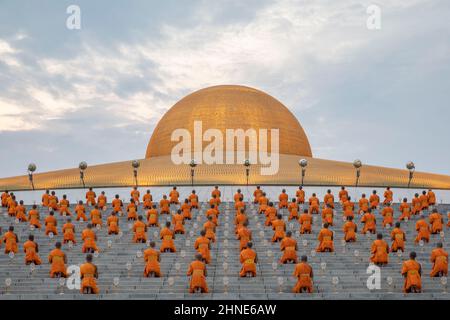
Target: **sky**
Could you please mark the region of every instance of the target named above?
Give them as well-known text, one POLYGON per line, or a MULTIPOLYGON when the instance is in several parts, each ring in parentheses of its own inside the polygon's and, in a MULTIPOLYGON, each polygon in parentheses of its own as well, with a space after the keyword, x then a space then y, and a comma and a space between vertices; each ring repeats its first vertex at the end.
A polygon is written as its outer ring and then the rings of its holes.
POLYGON ((364 163, 403 169, 407 161, 413 160, 418 171, 450 174, 449 122, 450 118, 450 0, 398 0, 394 1, 330 0, 307 1, 279 0, 99 1, 48 1, 0 0, 0 178, 25 174, 28 163, 35 162, 39 172, 76 167, 80 161, 96 164, 144 158, 148 141, 157 122, 172 105, 189 93, 208 86, 224 84, 246 85, 267 92, 288 107, 301 123, 310 141, 314 157, 351 162, 359 157, 364 163), (79 5, 81 29, 67 29, 66 22, 70 15, 66 11, 70 5, 79 5), (366 10, 371 4, 380 7, 380 28, 373 30, 366 26, 371 13, 366 10))

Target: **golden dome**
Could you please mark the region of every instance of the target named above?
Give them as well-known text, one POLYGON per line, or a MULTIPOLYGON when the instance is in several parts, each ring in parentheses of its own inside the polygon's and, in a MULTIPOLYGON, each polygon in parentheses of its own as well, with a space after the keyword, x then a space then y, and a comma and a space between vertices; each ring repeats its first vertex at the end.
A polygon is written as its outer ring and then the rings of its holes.
MULTIPOLYGON (((202 128, 204 133, 207 129, 219 129, 225 138, 225 129, 257 130, 262 129, 279 129, 279 154, 286 154, 312 157, 311 148, 307 137, 302 127, 293 114, 280 102, 266 93, 249 87, 232 85, 220 85, 199 90, 183 98, 167 111, 155 128, 146 151, 146 158, 170 155, 173 147, 179 142, 170 141, 173 130, 183 128, 188 130, 193 138, 194 121, 202 121, 202 128)), ((203 148, 210 143, 203 142, 203 148)), ((270 149, 270 133, 268 144, 270 149)))

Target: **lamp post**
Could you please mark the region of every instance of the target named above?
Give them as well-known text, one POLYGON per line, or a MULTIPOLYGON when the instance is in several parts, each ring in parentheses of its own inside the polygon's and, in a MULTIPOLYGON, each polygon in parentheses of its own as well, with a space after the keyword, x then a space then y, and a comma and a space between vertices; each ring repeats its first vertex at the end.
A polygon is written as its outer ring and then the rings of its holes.
POLYGON ((299 164, 301 168, 302 172, 301 173, 302 180, 301 178, 301 186, 305 185, 304 184, 304 179, 306 172, 306 168, 308 164, 308 161, 305 159, 301 159, 300 161, 299 159, 299 164))
POLYGON ((244 163, 244 165, 246 168, 246 182, 247 188, 249 183, 249 179, 250 165, 251 165, 249 160, 247 158, 244 163))
POLYGON ((406 167, 409 171, 409 175, 408 188, 410 188, 411 181, 412 181, 415 169, 415 164, 411 161, 406 164, 406 167))
POLYGON ((356 171, 356 180, 355 187, 358 187, 359 180, 360 176, 360 172, 362 165, 362 164, 361 160, 358 159, 353 162, 353 166, 355 167, 356 171))
POLYGON ((137 188, 138 184, 138 169, 140 166, 140 162, 137 160, 133 160, 132 162, 133 172, 135 181, 135 185, 137 188))
POLYGON ((197 165, 196 161, 194 160, 196 159, 192 159, 189 165, 190 165, 191 169, 191 185, 193 188, 194 184, 194 169, 197 165))
POLYGON ((85 188, 84 173, 85 169, 86 170, 88 166, 86 162, 84 161, 83 161, 79 163, 80 175, 80 180, 82 181, 83 187, 84 188, 85 188))
POLYGON ((35 190, 33 179, 33 173, 35 172, 37 167, 36 166, 34 163, 30 163, 28 166, 28 172, 29 180, 31 184, 32 188, 32 190, 35 190))

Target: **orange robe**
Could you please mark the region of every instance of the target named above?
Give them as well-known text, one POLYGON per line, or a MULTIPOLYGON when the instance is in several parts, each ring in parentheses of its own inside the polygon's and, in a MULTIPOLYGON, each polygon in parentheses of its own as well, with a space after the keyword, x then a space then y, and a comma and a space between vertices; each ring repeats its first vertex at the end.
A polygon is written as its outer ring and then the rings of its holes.
POLYGON ((107 219, 108 233, 109 234, 118 234, 120 231, 118 223, 119 223, 119 220, 117 216, 110 215, 107 219))
POLYGON ((428 209, 429 205, 428 203, 428 199, 427 195, 423 195, 423 194, 419 196, 419 198, 421 205, 421 210, 423 210, 428 209))
POLYGON ((131 198, 135 201, 135 203, 139 205, 140 197, 140 192, 138 190, 134 190, 134 188, 130 193, 131 198))
POLYGON ((399 210, 401 212, 401 216, 399 217, 399 221, 405 220, 405 218, 408 218, 409 221, 411 218, 411 208, 409 204, 404 202, 400 205, 399 210))
POLYGON ((430 206, 434 206, 436 203, 436 196, 434 192, 432 191, 428 191, 427 195, 428 199, 428 202, 430 206))
POLYGON ((313 291, 313 287, 312 278, 313 274, 312 272, 312 268, 309 264, 302 262, 297 264, 294 270, 293 275, 293 276, 297 278, 297 282, 293 289, 294 294, 295 293, 299 293, 304 289, 306 289, 308 293, 312 293, 313 291))
POLYGON ((101 194, 102 195, 99 195, 97 200, 98 206, 101 210, 102 209, 107 205, 107 199, 105 195, 101 194))
POLYGON ((286 228, 285 223, 283 219, 275 219, 277 220, 273 220, 271 225, 274 231, 274 233, 272 238, 272 242, 277 242, 278 240, 282 240, 285 236, 285 232, 286 228))
POLYGON ((429 221, 431 225, 431 232, 434 234, 440 233, 443 229, 443 220, 442 216, 438 213, 431 213, 429 217, 429 221))
POLYGON ((406 237, 404 231, 399 228, 394 228, 392 232, 391 233, 391 238, 393 241, 391 247, 391 251, 394 252, 400 250, 403 252, 404 252, 405 246, 405 241, 406 237))
POLYGON ((153 208, 147 211, 147 218, 148 226, 152 227, 153 226, 159 226, 158 219, 158 212, 156 208, 153 208))
POLYGON ((216 225, 211 221, 210 222, 209 220, 204 223, 203 227, 206 232, 206 234, 205 236, 213 242, 215 242, 216 241, 215 232, 216 225))
POLYGON ((393 192, 390 190, 386 190, 384 193, 384 198, 385 198, 383 203, 385 204, 388 203, 392 203, 393 201, 393 192))
POLYGON ((318 252, 324 252, 328 249, 331 252, 335 251, 334 250, 333 236, 333 232, 329 229, 323 228, 319 233, 318 239, 319 243, 319 245, 316 250, 318 252))
POLYGON ((269 205, 265 211, 266 218, 265 223, 266 227, 267 226, 271 225, 272 221, 276 219, 277 213, 277 211, 275 207, 270 207, 269 205))
POLYGON ((298 219, 299 217, 299 213, 298 215, 299 209, 298 204, 295 202, 290 202, 288 206, 289 215, 288 220, 298 219))
POLYGON ((90 214, 91 222, 94 226, 98 225, 102 225, 101 214, 99 210, 97 209, 93 209, 90 214))
POLYGON ((93 230, 91 229, 84 229, 82 233, 82 239, 84 242, 82 248, 82 252, 85 253, 89 250, 87 249, 91 249, 94 251, 98 251, 98 249, 96 243, 96 236, 93 230))
POLYGON ((183 218, 188 220, 192 219, 191 209, 191 205, 187 203, 183 203, 181 206, 182 214, 183 218))
POLYGON ((26 208, 22 205, 18 205, 16 208, 16 219, 18 219, 20 221, 27 221, 26 210, 26 208))
POLYGON ((154 273, 156 277, 160 277, 161 275, 160 265, 159 260, 160 253, 156 250, 152 248, 149 248, 144 251, 144 260, 146 263, 144 274, 145 277, 149 277, 150 273, 154 273))
POLYGON ((440 248, 432 249, 430 261, 434 264, 433 265, 432 270, 430 274, 431 277, 434 277, 440 273, 441 273, 446 276, 447 276, 448 272, 448 254, 444 249, 440 248))
POLYGON ((208 293, 208 288, 206 280, 205 271, 206 273, 206 266, 203 262, 199 261, 193 261, 189 266, 187 273, 188 276, 191 276, 190 285, 190 293, 194 293, 197 288, 202 289, 200 290, 204 293, 208 293))
POLYGON ((133 238, 133 242, 137 242, 142 241, 146 242, 147 240, 147 236, 146 231, 147 227, 145 223, 139 220, 135 222, 133 226, 134 237, 133 238))
POLYGON ((170 199, 170 203, 179 204, 179 192, 175 190, 172 190, 169 195, 170 199))
POLYGON ((417 214, 422 210, 422 205, 421 200, 417 197, 416 197, 412 199, 412 204, 413 208, 412 210, 412 214, 416 215, 417 214))
POLYGON ((66 214, 66 216, 71 216, 71 213, 69 207, 70 205, 68 200, 66 199, 61 199, 59 205, 59 209, 60 215, 66 214))
POLYGON ((127 207, 127 213, 128 211, 127 218, 129 220, 136 220, 137 218, 137 208, 135 203, 129 203, 127 207))
POLYGON ((116 213, 122 213, 122 209, 123 205, 122 201, 119 199, 114 199, 112 202, 113 211, 116 213))
POLYGON ((311 197, 309 200, 309 212, 310 214, 314 213, 318 214, 319 212, 319 199, 316 197, 311 197))
POLYGON ((280 249, 283 253, 283 254, 280 260, 281 263, 284 264, 288 261, 292 261, 297 264, 297 242, 294 238, 286 237, 281 241, 280 245, 280 249))
POLYGON ((183 234, 185 233, 184 222, 184 218, 182 214, 174 214, 172 218, 172 224, 174 227, 174 232, 183 234))
POLYGON ((388 224, 392 226, 394 222, 394 218, 393 217, 394 211, 392 207, 384 207, 381 213, 381 214, 383 217, 383 221, 382 223, 385 228, 387 224, 388 224))
POLYGON ((259 205, 259 208, 258 213, 264 213, 268 207, 268 202, 269 202, 267 197, 263 196, 261 196, 258 201, 259 205))
POLYGON ((37 228, 41 228, 41 224, 39 218, 39 212, 36 210, 33 209, 29 211, 28 216, 29 223, 37 228))
POLYGON ((346 190, 341 190, 339 193, 339 199, 342 205, 344 203, 348 200, 348 191, 346 190))
POLYGON ((96 203, 96 193, 93 191, 88 191, 86 194, 86 201, 87 199, 86 204, 88 205, 92 205, 93 207, 96 203))
POLYGON ((71 223, 68 223, 64 224, 62 229, 63 235, 63 239, 64 243, 71 241, 75 244, 76 242, 75 238, 74 225, 71 223))
POLYGON ((192 208, 198 208, 198 196, 195 194, 191 194, 188 199, 192 208))
POLYGON ((357 225, 352 221, 346 221, 343 226, 344 238, 345 241, 347 242, 352 241, 356 241, 356 235, 357 225))
POLYGON ((218 213, 216 209, 215 208, 211 208, 206 211, 206 217, 212 216, 213 218, 212 217, 212 222, 217 225, 218 223, 218 219, 217 217, 218 213))
POLYGON ((161 199, 163 200, 160 200, 160 213, 163 214, 169 214, 170 212, 170 204, 169 200, 165 199, 161 199))
POLYGON ((211 260, 210 250, 209 245, 210 247, 210 240, 206 237, 200 236, 202 237, 198 237, 195 242, 194 247, 202 256, 202 257, 205 261, 206 264, 209 264, 211 260))
POLYGON ((171 230, 166 227, 164 227, 160 232, 160 237, 162 240, 160 251, 163 252, 168 249, 169 250, 172 252, 176 252, 176 250, 173 238, 174 238, 174 234, 172 230, 171 230))
POLYGON ((373 209, 377 208, 380 202, 380 199, 378 195, 374 194, 372 194, 369 199, 370 204, 370 208, 373 209))
POLYGON ((300 189, 296 191, 296 195, 297 201, 299 204, 304 204, 305 202, 305 191, 300 189))
POLYGON ((279 208, 287 208, 288 204, 288 195, 285 193, 281 193, 279 196, 279 208))
POLYGON ((10 231, 7 231, 4 235, 2 241, 3 239, 3 243, 5 243, 5 253, 7 254, 10 252, 12 252, 16 254, 18 251, 18 247, 17 243, 18 241, 17 237, 15 233, 10 231))
POLYGON ((48 199, 49 202, 48 207, 56 211, 58 208, 58 198, 56 196, 52 195, 50 195, 48 199))
POLYGON ((39 265, 42 263, 40 258, 36 250, 37 246, 35 242, 29 240, 25 242, 23 246, 25 255, 25 263, 27 264, 34 263, 35 265, 39 265))
POLYGON ((246 227, 243 227, 238 230, 238 232, 237 237, 240 242, 240 251, 248 247, 247 246, 248 242, 252 240, 252 234, 251 230, 246 227))
POLYGON ((334 196, 332 194, 328 194, 328 192, 324 197, 324 205, 330 205, 332 209, 333 207, 334 209, 334 196))
POLYGON ((343 209, 345 218, 346 217, 350 216, 354 217, 354 210, 355 204, 352 202, 348 200, 347 201, 343 203, 343 209))
POLYGON ((44 207, 48 207, 49 201, 49 197, 50 195, 46 193, 45 192, 42 196, 42 206, 44 207))
POLYGON ((404 262, 403 263, 403 264, 401 272, 404 277, 405 277, 404 288, 404 292, 406 292, 412 287, 410 286, 414 286, 418 289, 421 290, 422 285, 421 284, 421 266, 417 261, 413 260, 408 260, 404 262))
POLYGON ((373 242, 373 243, 371 247, 371 252, 372 256, 370 260, 374 263, 377 264, 387 264, 388 262, 389 245, 383 240, 378 239, 373 242))
POLYGON ((6 207, 7 205, 7 201, 10 196, 8 193, 4 192, 3 194, 2 192, 1 199, 1 205, 2 207, 6 207))
POLYGON ((60 249, 54 248, 50 253, 48 257, 48 260, 51 265, 50 274, 51 278, 55 277, 55 273, 61 273, 63 277, 66 277, 66 268, 64 260, 65 260, 65 253, 60 249))
POLYGON ((310 233, 312 232, 312 222, 313 220, 311 215, 306 213, 304 213, 300 215, 299 222, 301 226, 300 231, 301 234, 310 233))
POLYGON ((45 218, 45 222, 44 223, 46 227, 45 233, 47 236, 50 232, 56 235, 58 234, 56 226, 57 226, 57 221, 55 217, 50 215, 45 218))
POLYGON ((263 190, 257 189, 256 189, 253 194, 254 198, 254 203, 258 203, 259 202, 259 198, 261 197, 263 192, 261 191, 263 190))
POLYGON ((323 223, 327 223, 332 226, 333 224, 333 218, 334 214, 333 213, 333 209, 329 208, 324 208, 322 211, 322 219, 323 223))
POLYGON ((97 267, 91 263, 85 263, 80 266, 81 286, 81 293, 83 293, 85 288, 91 288, 93 294, 98 294, 99 290, 96 283, 96 279, 95 276, 97 272, 97 267))
POLYGON ((374 214, 372 213, 366 213, 362 216, 361 221, 361 223, 365 224, 364 225, 362 232, 364 234, 369 231, 369 232, 374 233, 376 232, 376 219, 374 214))
POLYGON ((76 221, 79 221, 81 218, 83 221, 87 221, 86 213, 85 215, 86 210, 84 206, 85 205, 77 205, 75 209, 75 211, 77 214, 76 221))
POLYGON ((417 232, 417 236, 415 240, 416 243, 420 242, 420 240, 424 240, 425 242, 429 242, 430 236, 430 228, 428 224, 425 220, 421 219, 416 222, 415 228, 418 233, 417 232))
POLYGON ((253 249, 247 248, 243 250, 242 250, 240 254, 240 261, 242 265, 242 267, 240 273, 240 277, 245 277, 247 273, 252 273, 253 276, 256 276, 256 262, 255 264, 256 257, 256 253, 253 249))
POLYGON ((361 214, 361 212, 366 213, 369 208, 369 202, 367 198, 361 198, 359 201, 359 212, 357 213, 361 214))
POLYGON ((153 204, 153 199, 151 194, 147 193, 143 196, 143 205, 144 209, 148 209, 152 208, 153 204))

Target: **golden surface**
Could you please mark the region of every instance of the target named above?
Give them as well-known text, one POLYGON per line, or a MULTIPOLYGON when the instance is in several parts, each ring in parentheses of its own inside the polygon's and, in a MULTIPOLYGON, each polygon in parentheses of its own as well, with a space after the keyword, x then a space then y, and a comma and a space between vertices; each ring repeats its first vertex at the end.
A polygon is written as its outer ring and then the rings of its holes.
MULTIPOLYGON (((186 165, 173 165, 169 156, 165 156, 141 160, 141 166, 138 173, 139 185, 157 186, 174 185, 190 185, 190 167, 186 165)), ((308 158, 308 165, 305 180, 305 185, 323 186, 338 186, 342 185, 353 186, 355 182, 355 170, 351 163, 308 158)), ((88 167, 85 173, 85 181, 87 186, 98 187, 117 187, 134 185, 133 171, 131 165, 131 161, 122 162, 88 167)), ((244 165, 198 165, 195 170, 195 185, 210 185, 214 184, 225 185, 242 185, 246 183, 245 170, 244 165)), ((250 170, 249 183, 265 185, 298 185, 300 181, 300 168, 298 164, 299 156, 287 155, 280 155, 280 169, 277 175, 269 176, 260 176, 260 165, 251 165, 250 170)), ((361 170, 360 186, 371 187, 407 187, 409 174, 407 170, 394 169, 364 165, 361 170)), ((78 169, 70 169, 33 175, 36 189, 81 188, 78 169)), ((450 189, 450 176, 416 172, 410 188, 450 189)), ((19 190, 31 189, 27 176, 9 178, 0 179, 0 189, 19 190)))
MULTIPOLYGON (((222 133, 225 140, 225 129, 255 129, 258 134, 258 129, 279 129, 279 154, 285 154, 300 155, 312 157, 311 148, 307 137, 303 129, 293 114, 280 102, 266 93, 249 87, 230 85, 223 85, 206 88, 195 92, 185 97, 174 105, 160 120, 153 133, 147 148, 146 158, 170 155, 173 147, 179 142, 171 142, 171 134, 175 129, 186 128, 191 134, 191 140, 194 136, 193 131, 194 121, 203 121, 203 132, 210 128, 219 129, 222 133)), ((204 141, 203 148, 210 143, 204 141)), ((267 145, 270 146, 270 138, 267 145)), ((235 144, 235 151, 238 151, 235 144)))

